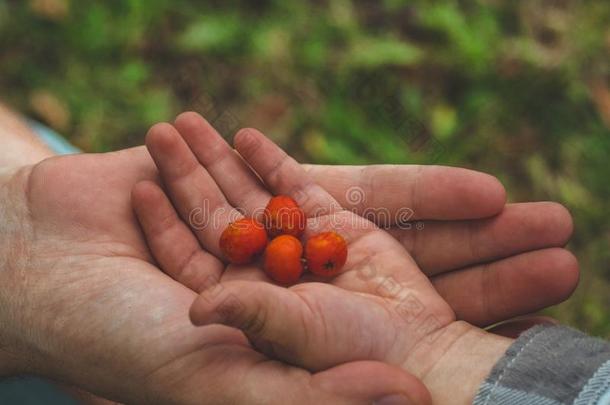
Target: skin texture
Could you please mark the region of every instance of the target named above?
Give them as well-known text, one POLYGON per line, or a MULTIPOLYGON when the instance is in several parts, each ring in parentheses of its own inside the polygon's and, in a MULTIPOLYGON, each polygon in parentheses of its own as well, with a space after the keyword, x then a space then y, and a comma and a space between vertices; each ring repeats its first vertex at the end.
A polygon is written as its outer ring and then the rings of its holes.
MULTIPOLYGON (((216 271, 198 266, 200 278, 221 280, 218 284, 199 285, 202 293, 191 309, 191 320, 198 325, 222 324, 242 329, 257 350, 312 370, 320 370, 339 363, 367 358, 380 360, 403 367, 424 379, 442 363, 444 347, 450 347, 463 336, 481 333, 479 341, 493 339, 471 326, 456 321, 455 313, 436 291, 398 241, 372 223, 344 209, 323 189, 308 177, 302 167, 256 130, 241 130, 235 138, 235 147, 246 164, 234 153, 224 156, 237 174, 229 184, 213 174, 214 170, 199 151, 218 150, 223 140, 213 133, 202 118, 190 115, 188 124, 177 122, 180 131, 165 125, 154 128, 147 139, 147 146, 160 171, 163 182, 176 210, 158 186, 144 182, 135 188, 139 197, 134 199, 137 213, 155 257, 170 275, 180 278, 180 269, 172 260, 182 255, 178 250, 159 252, 169 236, 150 230, 159 214, 172 219, 173 237, 182 240, 210 261, 217 260, 216 271), (349 245, 350 256, 344 272, 329 285, 309 281, 288 289, 271 285, 261 270, 254 264, 247 273, 224 265, 210 243, 218 231, 214 226, 192 230, 179 218, 204 203, 198 195, 214 201, 206 205, 215 208, 206 214, 217 218, 216 210, 252 212, 260 208, 254 201, 264 201, 270 192, 292 196, 308 216, 307 236, 332 229, 339 223, 349 245), (146 202, 153 202, 163 210, 146 210, 146 202), (243 205, 232 198, 240 192, 243 205), (251 192, 244 201, 243 189, 251 192)), ((499 350, 480 365, 482 378, 500 354, 499 350)), ((471 401, 476 387, 474 383, 459 401, 471 401)), ((500 340, 488 346, 504 350, 510 341, 500 340)), ((442 398, 443 392, 432 392, 434 398, 442 398)))
MULTIPOLYGON (((0 373, 8 375, 20 372, 36 373, 80 387, 106 397, 126 402, 188 403, 193 402, 280 402, 290 400, 351 400, 364 403, 389 392, 401 392, 418 400, 425 400, 425 390, 407 374, 388 366, 367 362, 344 365, 315 375, 263 360, 260 355, 241 355, 248 347, 242 335, 217 326, 212 329, 194 328, 186 316, 200 277, 190 266, 204 265, 203 257, 186 245, 183 253, 195 252, 191 262, 180 262, 170 275, 190 286, 189 290, 160 273, 148 251, 131 208, 129 192, 141 180, 158 182, 157 171, 143 147, 114 153, 54 158, 37 163, 47 155, 13 139, 20 156, 28 156, 30 166, 18 169, 14 160, 3 160, 0 184, 1 202, 0 281, 5 287, 0 295, 0 319, 4 326, 0 334, 0 373), (227 357, 214 339, 224 336, 244 342, 246 348, 227 357)), ((424 259, 422 269, 445 278, 440 294, 447 298, 459 317, 484 324, 530 312, 564 299, 576 283, 574 258, 560 248, 568 238, 572 228, 569 216, 562 207, 549 203, 508 205, 496 218, 476 220, 502 211, 504 193, 495 178, 463 169, 409 166, 362 168, 309 166, 307 171, 340 201, 351 186, 370 187, 366 179, 378 177, 374 187, 385 187, 399 179, 404 189, 417 182, 416 195, 387 194, 384 201, 367 199, 359 209, 387 204, 387 208, 398 207, 415 197, 420 207, 414 215, 425 220, 426 227, 417 235, 417 243, 412 243, 412 233, 399 231, 400 240, 414 256, 424 259), (462 243, 470 238, 482 248, 471 251, 462 243), (448 256, 442 262, 435 261, 433 252, 441 250, 448 256), (478 286, 466 297, 457 294, 466 287, 478 286)), ((169 220, 155 223, 157 234, 167 234, 173 223, 169 220)), ((222 150, 212 170, 223 170, 228 163, 222 150)), ((140 200, 149 202, 156 197, 141 189, 140 200)), ((186 114, 176 125, 188 126, 190 118, 186 114)))
MULTIPOLYGON (((297 362, 309 369, 319 370, 350 360, 370 358, 401 365, 407 361, 408 353, 431 332, 455 322, 455 315, 449 306, 439 297, 427 278, 423 275, 398 241, 363 218, 341 209, 325 191, 309 181, 302 168, 257 131, 249 130, 238 133, 235 143, 236 149, 274 194, 291 194, 306 213, 327 213, 309 218, 306 238, 328 230, 332 223, 346 224, 341 230, 349 242, 350 261, 341 277, 334 278, 332 285, 317 283, 304 283, 288 290, 271 285, 259 266, 253 265, 249 268, 226 266, 221 255, 215 254, 213 241, 218 233, 217 224, 196 229, 188 244, 201 243, 201 254, 211 261, 217 259, 217 266, 200 266, 199 271, 208 281, 219 278, 222 282, 219 293, 212 283, 205 286, 207 290, 191 309, 191 317, 195 324, 223 323, 233 327, 241 327, 257 348, 276 355, 289 362, 297 362), (422 310, 405 323, 396 308, 406 298, 421 306, 422 310), (333 336, 341 347, 327 345, 327 350, 309 352, 309 348, 324 344, 325 336, 333 336), (363 329, 361 318, 350 314, 360 314, 369 318, 372 331, 385 331, 373 337, 363 329), (276 341, 283 334, 285 339, 291 339, 283 329, 295 330, 302 339, 296 343, 292 340, 276 341), (379 287, 385 282, 395 283, 400 292, 389 291, 379 294, 379 287), (313 336, 298 328, 298 322, 309 326, 313 336), (431 326, 423 325, 431 317, 435 323, 431 326), (320 331, 325 325, 334 329, 320 331), (334 308, 330 313, 322 308, 334 308)), ((201 206, 214 207, 215 211, 203 213, 211 218, 221 217, 220 208, 224 213, 254 211, 261 207, 251 206, 230 207, 221 187, 199 162, 184 138, 174 130, 151 135, 146 142, 156 163, 168 193, 183 216, 197 208, 184 192, 199 191, 201 206)), ((146 206, 135 199, 136 211, 153 252, 157 252, 154 238, 166 236, 151 232, 149 226, 155 223, 156 217, 148 217, 147 213, 163 213, 163 218, 170 218, 172 207, 160 188, 150 183, 141 183, 135 190, 136 196, 143 192, 157 194, 156 210, 141 211, 146 206)), ((173 231, 186 235, 191 232, 184 224, 181 229, 178 214, 174 212, 173 231)), ((167 258, 157 253, 155 257, 161 263, 167 263, 167 258)), ((200 149, 211 149, 209 145, 202 144, 200 149)), ((168 243, 167 249, 180 245, 168 243)), ((254 174, 243 181, 254 180, 254 174)), ((259 186, 254 182, 249 188, 259 186)))
MULTIPOLYGON (((435 166, 303 166, 314 181, 331 194, 341 205, 354 187, 361 188, 368 197, 349 209, 360 216, 372 212, 372 220, 377 223, 386 222, 377 216, 380 208, 387 209, 392 217, 403 207, 417 207, 411 219, 423 221, 423 229, 404 229, 392 223, 389 231, 412 255, 443 297, 451 304, 459 318, 480 326, 486 326, 512 317, 530 313, 562 301, 570 295, 578 282, 578 266, 573 256, 562 248, 568 241, 573 229, 570 215, 561 205, 549 202, 504 204, 505 193, 496 179, 488 175, 464 169, 435 166), (466 290, 471 292, 467 296, 459 293, 466 290)), ((227 191, 226 198, 238 206, 265 206, 271 196, 249 181, 243 183, 240 176, 222 177, 222 171, 244 173, 243 164, 234 158, 234 151, 208 124, 193 113, 185 113, 177 118, 174 129, 167 124, 156 125, 148 134, 153 139, 157 134, 179 130, 186 139, 202 138, 206 145, 206 149, 191 141, 198 159, 205 165, 208 175, 213 175, 227 191)), ((179 267, 170 274, 196 291, 203 280, 185 268, 179 267)), ((185 197, 197 202, 197 193, 209 193, 207 187, 189 193, 185 191, 185 197)), ((191 245, 181 253, 188 254, 198 249, 197 245, 191 245)))
POLYGON ((234 264, 247 264, 252 262, 259 255, 263 252, 268 242, 267 235, 263 225, 257 221, 251 218, 243 218, 229 224, 222 233, 220 237, 219 245, 225 259, 234 264))
POLYGON ((344 238, 336 232, 325 232, 308 238, 305 248, 305 257, 307 261, 309 271, 319 276, 326 277, 334 277, 341 273, 347 259, 347 244, 344 238))
POLYGON ((45 158, 51 157, 53 154, 46 146, 39 142, 35 134, 33 134, 28 125, 17 115, 0 103, 0 142, 2 146, 0 149, 0 167, 15 167, 35 163, 45 158))
POLYGON ((128 167, 149 162, 138 162, 130 152, 116 154, 114 161, 106 161, 100 156, 80 156, 46 161, 33 169, 22 170, 13 176, 5 191, 14 199, 22 189, 20 205, 29 209, 14 217, 15 225, 3 228, 19 230, 19 234, 9 234, 9 240, 18 241, 24 249, 2 268, 2 283, 9 286, 2 294, 3 346, 13 359, 14 372, 29 372, 51 377, 80 387, 104 397, 127 403, 189 403, 286 402, 299 397, 305 402, 328 401, 367 403, 389 391, 425 399, 426 392, 415 379, 392 367, 372 362, 347 364, 315 375, 268 359, 250 349, 247 341, 239 331, 221 326, 195 328, 188 318, 188 310, 195 297, 194 292, 169 279, 153 265, 132 213, 128 196, 108 195, 104 190, 115 187, 126 189, 144 176, 154 177, 155 173, 135 170, 130 179, 124 171, 110 182, 91 182, 89 177, 103 179, 103 174, 119 169, 122 161, 128 167), (338 386, 344 377, 360 385, 372 377, 369 373, 384 375, 388 382, 378 386, 370 384, 357 393, 338 386), (83 193, 65 198, 73 186, 83 193), (37 252, 35 258, 25 252, 37 252))
POLYGON ((301 243, 298 239, 291 235, 280 235, 272 240, 267 247, 265 251, 263 267, 265 272, 274 282, 284 285, 290 285, 296 283, 299 279, 303 272, 303 264, 302 260, 303 248, 301 243))

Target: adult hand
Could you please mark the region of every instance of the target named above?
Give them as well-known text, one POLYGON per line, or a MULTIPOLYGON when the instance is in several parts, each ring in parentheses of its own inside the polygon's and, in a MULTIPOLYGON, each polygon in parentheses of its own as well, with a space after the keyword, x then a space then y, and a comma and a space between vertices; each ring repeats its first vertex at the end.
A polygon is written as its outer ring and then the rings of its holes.
MULTIPOLYGON (((479 326, 486 326, 514 317, 537 311, 562 301, 571 295, 578 281, 578 264, 573 255, 563 248, 572 234, 572 220, 567 210, 557 203, 547 202, 505 204, 505 190, 493 176, 471 170, 438 166, 388 165, 366 166, 341 166, 303 165, 311 179, 325 189, 343 207, 367 218, 385 228, 402 243, 441 295, 453 308, 458 318, 479 326)), ((175 127, 188 138, 205 137, 208 146, 206 167, 218 177, 225 171, 234 169, 234 150, 217 135, 215 130, 195 113, 184 113, 177 118, 175 127)), ((151 134, 163 128, 154 127, 151 134)))
POLYGON ((58 157, 4 175, 0 188, 2 239, 0 243, 0 285, 0 321, 3 327, 0 333, 0 366, 3 374, 32 373, 80 387, 109 399, 130 403, 272 403, 303 402, 370 403, 388 394, 398 394, 414 403, 425 403, 430 399, 421 383, 398 368, 375 362, 353 362, 314 374, 273 361, 249 350, 248 342, 239 331, 223 326, 196 329, 188 318, 188 310, 196 296, 194 292, 173 281, 154 266, 131 209, 130 192, 136 182, 157 177, 149 156, 136 149, 111 154, 58 157))
MULTIPOLYGON (((453 313, 431 287, 396 241, 367 221, 347 211, 333 210, 338 206, 329 194, 309 180, 300 166, 254 130, 242 131, 236 139, 237 149, 246 161, 247 166, 202 119, 191 115, 188 123, 177 124, 180 134, 170 125, 159 125, 150 132, 147 144, 161 172, 165 185, 182 221, 159 187, 150 183, 141 183, 134 192, 135 207, 155 256, 167 273, 199 292, 210 287, 208 280, 222 279, 221 287, 205 291, 193 307, 191 314, 195 323, 209 325, 217 322, 243 329, 260 350, 314 369, 324 368, 347 360, 373 358, 404 366, 422 376, 435 369, 441 352, 462 334, 468 332, 468 326, 454 322, 453 313), (238 216, 236 209, 251 215, 264 207, 270 195, 258 180, 256 173, 274 194, 292 194, 310 216, 309 231, 328 228, 330 223, 340 223, 342 232, 350 241, 350 255, 345 273, 332 281, 339 289, 316 283, 304 283, 287 290, 260 282, 228 280, 265 280, 257 266, 224 266, 218 247, 219 235, 227 224, 238 216), (428 345, 423 351, 421 342, 439 334, 447 336, 438 347, 428 345), (190 229, 192 214, 199 208, 206 226, 190 229)), ((506 341, 501 341, 495 347, 506 348, 506 341)))
POLYGON ((436 289, 455 311, 458 318, 479 326, 487 326, 506 319, 534 312, 563 301, 570 296, 579 281, 578 263, 572 254, 563 248, 572 234, 573 227, 570 213, 560 204, 548 202, 505 204, 505 192, 500 183, 492 176, 465 169, 435 166, 391 165, 365 166, 304 166, 314 181, 327 191, 345 208, 369 219, 386 229, 399 240, 415 260, 424 273, 430 277, 436 289), (409 222, 404 224, 405 215, 409 222))
MULTIPOLYGON (((439 293, 451 306, 459 319, 481 327, 485 327, 519 316, 514 322, 492 330, 497 334, 514 337, 535 324, 549 322, 548 318, 532 317, 527 321, 523 316, 562 302, 570 296, 578 284, 579 270, 577 259, 564 247, 572 236, 573 225, 571 216, 566 208, 556 202, 533 202, 505 204, 505 190, 496 178, 483 173, 461 168, 440 166, 410 165, 335 166, 302 165, 314 181, 327 191, 343 207, 374 222, 399 240, 430 279, 439 293)), ((177 126, 188 127, 189 113, 177 119, 177 126)))
MULTIPOLYGON (((72 156, 50 159, 35 166, 4 175, 1 182, 2 201, 1 282, 5 287, 0 294, 0 314, 5 326, 0 336, 1 371, 5 374, 20 372, 36 372, 87 388, 108 397, 124 401, 139 400, 157 395, 157 399, 176 399, 188 381, 165 390, 169 383, 158 384, 153 392, 143 393, 162 371, 150 376, 148 384, 140 384, 142 370, 154 368, 154 358, 167 361, 166 371, 180 362, 171 362, 172 356, 181 356, 185 364, 196 355, 188 356, 184 350, 199 345, 197 333, 182 331, 190 328, 185 312, 195 295, 162 276, 153 265, 130 207, 129 191, 137 181, 157 179, 156 169, 144 147, 109 154, 72 156), (161 324, 170 326, 161 332, 161 324)), ((482 310, 498 313, 518 313, 521 304, 482 299, 483 293, 492 295, 501 286, 489 281, 489 288, 476 291, 470 297, 476 304, 457 311, 465 318, 482 310)), ((466 208, 457 218, 478 218, 501 208, 482 197, 480 206, 467 205, 461 192, 436 203, 447 207, 462 206, 466 208)), ((344 179, 334 194, 339 200, 351 186, 360 186, 358 168, 345 170, 345 176, 330 176, 334 168, 314 166, 315 177, 328 170, 329 178, 344 179)), ((553 282, 530 296, 521 296, 521 303, 539 300, 547 302, 571 287, 553 282)), ((447 278, 441 291, 452 305, 466 300, 451 300, 450 295, 457 295, 463 290, 462 277, 447 278)), ((445 175, 455 186, 476 181, 480 174, 450 169, 445 175)), ((532 263, 526 274, 530 280, 547 280, 545 263, 532 263)), ((522 280, 521 275, 527 263, 511 272, 503 272, 503 283, 510 286, 522 280)), ((535 240, 542 230, 524 221, 521 225, 535 240)), ((495 192, 498 188, 485 182, 479 189, 481 197, 495 192)), ((544 211, 537 213, 541 223, 550 222, 551 216, 544 211)), ((402 178, 409 179, 410 167, 395 172, 402 178)), ((493 231, 499 234, 510 228, 501 222, 493 231)), ((448 238, 439 245, 445 250, 456 242, 448 238)), ((190 391, 193 398, 203 391, 202 383, 190 391)), ((419 190, 434 187, 422 177, 419 190)), ((524 250, 534 249, 537 245, 530 243, 524 250)), ((430 228, 426 222, 425 233, 430 228)))

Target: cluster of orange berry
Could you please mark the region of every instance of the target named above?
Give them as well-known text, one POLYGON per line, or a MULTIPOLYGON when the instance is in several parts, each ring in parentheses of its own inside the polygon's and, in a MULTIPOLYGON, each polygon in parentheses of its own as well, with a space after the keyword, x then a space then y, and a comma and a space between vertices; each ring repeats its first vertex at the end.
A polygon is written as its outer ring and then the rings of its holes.
POLYGON ((347 245, 345 239, 335 232, 326 232, 315 235, 308 239, 304 248, 300 239, 305 231, 306 219, 304 212, 293 199, 287 196, 277 196, 272 198, 265 209, 263 216, 264 225, 252 218, 244 218, 229 224, 222 234, 220 240, 220 248, 227 259, 234 264, 246 264, 251 263, 264 251, 263 267, 267 275, 275 281, 286 285, 296 283, 306 269, 317 276, 332 277, 339 274, 347 259, 347 245), (273 239, 268 242, 268 235, 273 239))

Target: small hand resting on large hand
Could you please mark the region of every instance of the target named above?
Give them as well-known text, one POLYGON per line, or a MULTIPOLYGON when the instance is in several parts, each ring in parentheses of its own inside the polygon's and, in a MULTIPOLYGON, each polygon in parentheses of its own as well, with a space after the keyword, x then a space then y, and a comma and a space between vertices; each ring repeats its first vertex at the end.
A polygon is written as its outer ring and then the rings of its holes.
MULTIPOLYGON (((145 147, 110 153, 53 157, 18 169, 0 159, 0 316, 0 376, 32 373, 74 385, 110 399, 128 403, 225 403, 246 402, 273 403, 329 401, 367 403, 386 394, 406 394, 416 401, 425 400, 425 388, 401 369, 371 361, 346 364, 315 374, 274 361, 254 351, 242 332, 220 325, 195 328, 187 315, 199 288, 206 288, 198 266, 206 258, 198 243, 170 235, 178 230, 171 215, 156 226, 170 241, 182 249, 177 256, 183 261, 170 273, 189 289, 160 272, 144 240, 132 208, 129 191, 141 180, 159 182, 157 170, 145 147), (175 228, 166 234, 164 227, 175 228)), ((403 206, 416 209, 414 219, 425 220, 425 229, 415 232, 397 228, 391 231, 414 257, 459 318, 481 326, 542 308, 565 298, 576 283, 574 259, 560 247, 570 234, 570 219, 564 210, 550 203, 512 204, 503 209, 503 189, 493 177, 458 168, 400 166, 355 167, 307 166, 308 173, 344 205, 346 192, 354 186, 365 190, 368 198, 357 208, 359 213, 366 209, 384 207, 392 212, 403 206)), ((206 144, 217 152, 216 162, 205 165, 210 173, 233 172, 226 157, 236 155, 226 143, 210 144, 212 131, 200 117, 185 113, 174 123, 187 141, 192 131, 208 138, 206 144)), ((154 197, 160 195, 144 183, 135 195, 154 197)), ((205 196, 192 187, 194 206, 198 207, 205 196)), ((167 124, 154 127, 150 133, 176 131, 167 124)), ((219 274, 223 266, 211 257, 212 273, 219 274)), ((6 140, 7 132, 1 132, 0 143, 6 140)), ((150 208, 162 212, 162 204, 150 208)))
POLYGON ((430 385, 434 399, 443 400, 450 393, 452 402, 471 400, 478 384, 511 341, 490 335, 463 322, 458 322, 452 309, 438 293, 405 249, 396 239, 373 223, 345 209, 309 177, 304 168, 256 130, 242 130, 235 137, 235 154, 204 120, 192 116, 189 125, 182 125, 180 133, 170 126, 158 127, 148 135, 147 146, 158 167, 167 195, 158 185, 148 182, 138 183, 133 194, 134 207, 154 256, 165 272, 201 294, 190 310, 191 320, 197 325, 222 324, 241 329, 255 349, 267 355, 314 371, 357 360, 378 360, 399 366, 413 373, 430 385), (273 285, 258 265, 238 266, 225 264, 219 248, 220 235, 227 225, 241 216, 261 213, 272 194, 285 194, 294 198, 309 217, 305 237, 327 230, 337 231, 347 240, 349 254, 343 273, 326 284, 309 278, 290 288, 273 285), (485 360, 470 369, 469 379, 449 378, 463 363, 477 360, 480 355, 485 360), (484 344, 475 355, 471 350, 476 343, 484 344))

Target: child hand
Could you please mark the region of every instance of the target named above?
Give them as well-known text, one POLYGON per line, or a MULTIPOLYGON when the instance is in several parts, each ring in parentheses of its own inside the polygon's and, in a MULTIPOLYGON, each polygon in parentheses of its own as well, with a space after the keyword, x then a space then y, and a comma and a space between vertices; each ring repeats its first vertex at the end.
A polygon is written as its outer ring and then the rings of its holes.
POLYGON ((433 369, 453 342, 474 328, 456 321, 452 309, 439 295, 400 243, 390 235, 362 217, 345 210, 323 189, 311 181, 302 167, 256 130, 242 130, 235 138, 236 154, 202 117, 189 114, 179 118, 175 127, 163 124, 153 128, 147 138, 147 146, 158 167, 167 195, 156 185, 144 182, 135 188, 133 198, 134 206, 152 252, 162 268, 175 279, 201 294, 191 309, 191 320, 197 325, 222 324, 241 329, 256 349, 272 357, 313 370, 321 370, 345 362, 364 359, 377 360, 400 366, 423 378, 433 369), (348 241, 348 258, 343 273, 326 283, 306 276, 301 283, 289 288, 273 285, 258 265, 236 266, 225 263, 218 244, 220 235, 227 225, 244 215, 257 217, 273 195, 289 195, 297 201, 309 218, 305 238, 322 231, 335 230, 348 241))

